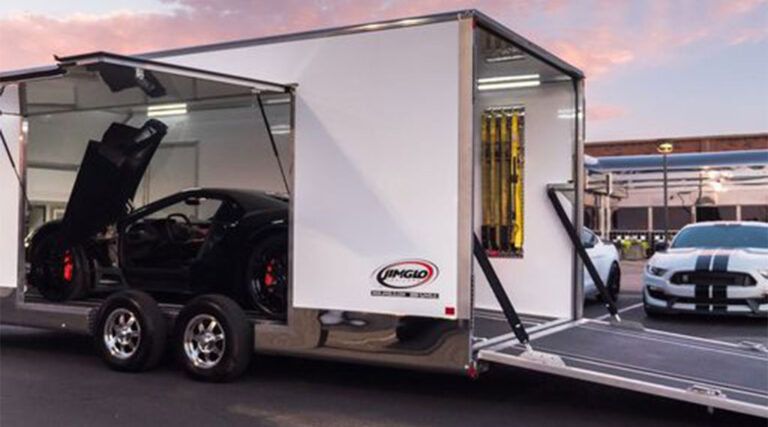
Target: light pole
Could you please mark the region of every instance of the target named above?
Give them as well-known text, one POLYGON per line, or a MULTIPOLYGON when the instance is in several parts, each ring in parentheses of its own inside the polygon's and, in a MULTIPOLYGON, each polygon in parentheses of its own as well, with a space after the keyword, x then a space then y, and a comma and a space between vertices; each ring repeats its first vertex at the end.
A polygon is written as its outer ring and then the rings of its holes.
POLYGON ((669 243, 669 222, 668 199, 668 166, 667 155, 672 153, 674 147, 671 142, 664 142, 657 145, 657 150, 662 154, 663 170, 663 193, 664 203, 663 207, 664 211, 664 239, 665 243, 669 243))

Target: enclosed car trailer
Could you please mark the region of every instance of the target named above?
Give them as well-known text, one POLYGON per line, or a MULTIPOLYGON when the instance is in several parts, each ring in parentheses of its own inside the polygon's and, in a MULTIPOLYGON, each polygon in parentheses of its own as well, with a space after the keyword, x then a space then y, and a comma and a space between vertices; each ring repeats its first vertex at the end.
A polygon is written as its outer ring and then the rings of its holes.
MULTIPOLYGON (((107 292, 72 301, 54 302, 41 298, 28 283, 24 244, 34 203, 68 193, 78 165, 60 165, 56 159, 82 156, 84 142, 93 137, 92 123, 141 122, 152 116, 165 121, 178 147, 196 146, 192 183, 196 186, 225 186, 285 193, 289 199, 289 303, 285 319, 268 318, 256 311, 244 311, 230 300, 219 305, 248 319, 248 332, 228 330, 227 343, 242 338, 258 352, 437 370, 474 375, 495 364, 514 366, 761 416, 768 416, 768 355, 759 349, 645 329, 621 320, 612 302, 606 303, 611 322, 581 318, 583 253, 576 231, 582 226, 584 102, 583 73, 475 10, 422 17, 152 53, 127 57, 103 52, 60 58, 55 66, 2 74, 0 108, 8 164, 0 169, 0 261, 1 321, 6 324, 70 330, 101 336, 99 318, 107 292), (169 91, 152 96, 145 86, 109 91, 93 68, 116 67, 141 80, 152 72, 169 91), (282 113, 269 112, 263 106, 281 106, 282 113)), ((179 178, 189 167, 174 168, 153 168, 135 199, 143 198, 179 178)), ((185 302, 159 299, 162 321, 172 326, 185 302)), ((120 282, 120 259, 99 278, 120 282)))

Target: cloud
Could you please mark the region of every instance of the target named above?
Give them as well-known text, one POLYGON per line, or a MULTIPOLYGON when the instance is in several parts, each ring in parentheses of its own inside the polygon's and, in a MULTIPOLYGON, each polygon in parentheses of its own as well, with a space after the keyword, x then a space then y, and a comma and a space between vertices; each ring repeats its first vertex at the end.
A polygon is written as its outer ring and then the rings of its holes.
POLYGON ((591 77, 605 73, 618 66, 632 62, 636 57, 631 45, 621 38, 621 36, 604 29, 581 34, 570 39, 563 40, 557 39, 548 41, 547 45, 553 52, 567 61, 583 69, 587 76, 591 77))
POLYGON ((681 49, 702 41, 735 44, 765 41, 765 33, 758 28, 748 30, 737 21, 740 17, 755 13, 767 0, 696 1, 635 3, 619 0, 584 0, 580 2, 560 0, 331 0, 170 0, 160 0, 171 6, 171 11, 163 13, 124 11, 101 15, 74 14, 62 17, 54 17, 38 14, 23 14, 0 18, 0 68, 6 70, 50 63, 52 54, 62 55, 97 50, 133 53, 284 33, 477 7, 587 72, 587 76, 597 78, 631 64, 654 66, 678 59, 681 49), (712 19, 712 14, 719 14, 722 19, 712 19))
POLYGON ((618 105, 591 105, 588 103, 586 108, 587 112, 586 117, 589 122, 613 119, 627 116, 628 112, 625 107, 618 105))
POLYGON ((724 0, 726 1, 721 1, 715 9, 716 14, 720 16, 725 15, 735 15, 749 13, 761 6, 768 4, 768 0, 724 0))
POLYGON ((13 42, 0 44, 0 68, 5 69, 13 69, 51 63, 51 54, 63 55, 98 50, 106 50, 125 53, 155 49, 161 46, 178 46, 200 43, 210 38, 221 38, 226 32, 213 27, 200 27, 184 12, 177 13, 172 17, 160 14, 125 12, 118 12, 107 15, 96 16, 76 14, 63 19, 57 19, 37 14, 26 14, 14 16, 0 20, 0 40, 13 40, 13 42))
POLYGON ((730 39, 728 44, 732 46, 745 44, 752 43, 757 43, 762 42, 768 40, 768 27, 758 27, 754 28, 745 28, 741 29, 730 39))
POLYGON ((50 63, 52 54, 64 55, 92 50, 105 50, 123 53, 132 53, 316 29, 321 28, 470 8, 479 8, 495 16, 503 16, 512 11, 515 19, 526 20, 539 10, 544 14, 562 14, 569 6, 565 0, 426 0, 417 1, 405 0, 318 0, 309 2, 305 0, 187 0, 160 0, 172 7, 169 13, 125 11, 101 15, 74 14, 62 17, 53 17, 40 14, 22 14, 0 18, 0 40, 14 42, 0 44, 0 69, 6 70, 50 63))

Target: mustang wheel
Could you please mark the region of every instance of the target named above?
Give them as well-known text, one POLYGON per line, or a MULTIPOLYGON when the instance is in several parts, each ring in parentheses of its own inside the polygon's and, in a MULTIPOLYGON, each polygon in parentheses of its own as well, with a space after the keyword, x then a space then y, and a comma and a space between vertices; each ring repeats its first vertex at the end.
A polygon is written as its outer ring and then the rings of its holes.
POLYGON ((86 295, 93 285, 93 271, 91 262, 84 248, 78 245, 72 248, 62 248, 58 241, 58 233, 50 233, 37 242, 31 253, 31 274, 30 281, 46 299, 54 301, 63 301, 80 298, 86 295))
POLYGON ((182 309, 176 321, 175 332, 176 351, 185 369, 193 378, 206 381, 229 381, 241 375, 248 367, 253 349, 253 331, 242 309, 231 299, 218 295, 204 295, 194 299, 182 309))
POLYGON ((645 292, 644 290, 643 299, 643 308, 646 315, 646 317, 653 318, 657 318, 663 316, 665 313, 660 310, 659 310, 652 306, 646 301, 645 292))
POLYGON ((254 246, 249 255, 246 268, 246 274, 243 293, 246 299, 251 305, 267 314, 280 317, 285 315, 287 308, 288 276, 287 236, 283 234, 277 234, 268 237, 254 246))
POLYGON ((94 335, 95 342, 100 356, 113 369, 125 371, 144 371, 157 365, 163 355, 168 335, 165 320, 162 313, 154 299, 146 293, 136 290, 120 291, 106 299, 100 308, 94 335))

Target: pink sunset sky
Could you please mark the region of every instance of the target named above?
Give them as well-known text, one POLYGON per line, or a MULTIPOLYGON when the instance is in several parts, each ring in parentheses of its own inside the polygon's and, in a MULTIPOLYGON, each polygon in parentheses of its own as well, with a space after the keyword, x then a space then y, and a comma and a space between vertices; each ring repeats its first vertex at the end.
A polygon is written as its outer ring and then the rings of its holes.
POLYGON ((447 0, 143 0, 124 1, 112 0, 30 0, 0 3, 0 71, 50 64, 53 54, 69 54, 97 50, 132 53, 279 34, 470 8, 477 8, 536 43, 584 70, 587 76, 587 139, 598 140, 760 132, 768 131, 768 0, 487 0, 469 1, 447 0))

